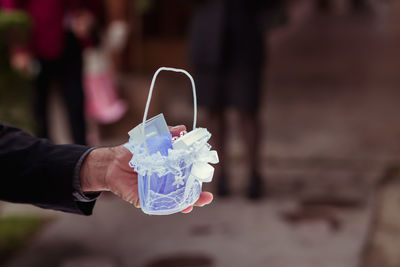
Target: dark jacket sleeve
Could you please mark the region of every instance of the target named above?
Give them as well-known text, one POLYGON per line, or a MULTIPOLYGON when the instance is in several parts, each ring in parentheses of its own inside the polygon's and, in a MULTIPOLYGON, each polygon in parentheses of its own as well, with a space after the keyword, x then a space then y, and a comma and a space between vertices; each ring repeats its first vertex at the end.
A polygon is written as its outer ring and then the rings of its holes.
POLYGON ((73 180, 77 164, 82 155, 89 149, 89 147, 77 145, 56 145, 52 144, 47 140, 33 137, 17 128, 5 125, 0 122, 0 200, 18 203, 29 203, 40 207, 87 215, 91 214, 95 202, 84 203, 76 201, 73 195, 73 180))

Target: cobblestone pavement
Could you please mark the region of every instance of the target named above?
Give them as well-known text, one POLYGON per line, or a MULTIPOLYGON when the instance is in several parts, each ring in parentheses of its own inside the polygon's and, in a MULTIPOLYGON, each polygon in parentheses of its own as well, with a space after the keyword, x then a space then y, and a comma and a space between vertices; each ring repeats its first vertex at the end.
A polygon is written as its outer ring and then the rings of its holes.
MULTIPOLYGON (((400 158, 400 126, 398 119, 400 92, 400 22, 394 11, 380 7, 378 12, 371 14, 336 14, 314 15, 306 5, 293 10, 293 16, 297 23, 276 32, 270 37, 270 60, 266 76, 267 86, 261 117, 266 138, 262 141, 264 174, 271 197, 258 203, 251 203, 243 198, 242 189, 248 173, 242 163, 242 147, 238 138, 234 111, 227 114, 232 118, 231 153, 231 176, 236 194, 230 199, 217 199, 211 206, 195 210, 194 214, 163 217, 146 216, 117 199, 106 195, 97 204, 94 215, 90 218, 62 214, 16 257, 6 267, 41 266, 228 266, 314 267, 327 266, 356 267, 368 226, 370 213, 369 195, 373 184, 390 165, 397 164, 400 158)), ((161 93, 154 99, 153 113, 162 108, 168 116, 171 124, 183 122, 190 126, 192 110, 187 82, 162 76, 157 90, 161 93)), ((113 128, 102 129, 109 136, 120 136, 119 140, 111 139, 107 143, 120 143, 128 129, 140 120, 148 86, 147 77, 134 77, 125 81, 133 90, 126 90, 126 95, 134 104, 130 114, 113 128)))

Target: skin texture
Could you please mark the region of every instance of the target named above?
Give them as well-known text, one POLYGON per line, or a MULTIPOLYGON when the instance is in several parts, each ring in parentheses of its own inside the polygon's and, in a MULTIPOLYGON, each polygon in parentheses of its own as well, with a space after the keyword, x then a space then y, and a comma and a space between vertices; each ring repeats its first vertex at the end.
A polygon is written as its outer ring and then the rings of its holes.
MULTIPOLYGON (((127 165, 133 155, 122 145, 116 147, 98 148, 89 153, 82 165, 80 173, 82 190, 85 192, 89 192, 110 191, 129 203, 138 208, 140 208, 138 189, 138 175, 127 165)), ((212 202, 214 196, 209 192, 202 192, 195 206, 204 206, 212 202)), ((185 126, 170 127, 171 136, 179 136, 179 132, 186 130, 185 126)), ((190 213, 194 208, 191 206, 181 212, 184 213, 190 213)))

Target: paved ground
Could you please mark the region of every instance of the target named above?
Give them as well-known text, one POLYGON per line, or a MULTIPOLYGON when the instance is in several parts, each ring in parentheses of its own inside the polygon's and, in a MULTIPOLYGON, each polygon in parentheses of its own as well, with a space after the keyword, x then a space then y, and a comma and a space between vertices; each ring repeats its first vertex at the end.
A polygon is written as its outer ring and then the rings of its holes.
MULTIPOLYGON (((362 209, 332 212, 340 225, 338 229, 334 228, 325 220, 309 220, 292 224, 283 219, 282 214, 295 208, 292 202, 264 201, 255 205, 247 202, 242 197, 226 200, 217 200, 212 206, 197 210, 189 216, 179 215, 164 217, 147 216, 115 198, 100 201, 96 206, 95 215, 89 218, 65 214, 43 231, 30 246, 6 266, 10 267, 39 266, 63 266, 64 262, 101 259, 102 262, 109 261, 115 266, 162 266, 166 267, 189 266, 236 266, 240 267, 279 266, 356 266, 357 258, 367 224, 368 210, 362 209), (157 265, 157 261, 164 264, 157 265)), ((79 266, 96 266, 94 265, 75 265, 79 266)))
MULTIPOLYGON (((197 210, 189 216, 179 215, 167 217, 146 216, 119 200, 105 196, 96 206, 95 215, 89 218, 62 214, 23 251, 6 266, 175 266, 270 266, 274 267, 327 266, 355 267, 366 235, 370 212, 369 197, 373 182, 381 176, 387 167, 397 163, 400 158, 400 126, 398 122, 400 71, 400 26, 397 14, 380 6, 378 13, 366 15, 331 14, 313 15, 306 4, 292 10, 297 23, 273 34, 270 41, 270 61, 262 117, 266 137, 262 143, 263 173, 273 197, 256 204, 248 202, 243 198, 241 192, 246 179, 246 167, 241 164, 242 153, 236 130, 231 131, 231 175, 237 195, 227 200, 217 199, 210 207, 197 210)), ((188 83, 165 77, 161 79, 159 92, 168 91, 159 95, 153 107, 163 107, 172 122, 184 122, 190 126, 191 115, 190 92, 184 88, 188 83), (168 107, 163 99, 169 99, 168 107)), ((122 140, 125 132, 139 120, 147 89, 147 77, 134 77, 125 82, 134 89, 125 91, 135 108, 117 127, 103 129, 107 136, 120 136, 106 141, 113 144, 122 140)), ((5 212, 15 212, 14 206, 7 206, 5 212)), ((236 114, 229 112, 229 116, 234 120, 236 114)), ((233 129, 239 127, 232 122, 233 129)))

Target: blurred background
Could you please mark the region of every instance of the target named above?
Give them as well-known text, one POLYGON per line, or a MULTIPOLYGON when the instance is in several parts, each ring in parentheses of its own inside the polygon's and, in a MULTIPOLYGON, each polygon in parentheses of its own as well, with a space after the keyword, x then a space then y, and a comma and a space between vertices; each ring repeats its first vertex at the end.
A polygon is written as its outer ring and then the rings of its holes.
MULTIPOLYGON (((213 183, 204 186, 217 194, 213 204, 193 211, 190 215, 147 216, 110 194, 103 194, 96 204, 93 216, 86 217, 44 210, 29 206, 0 202, 0 266, 24 266, 197 267, 232 266, 311 267, 400 266, 400 126, 399 122, 400 76, 400 0, 269 0, 259 1, 219 0, 185 1, 177 0, 23 1, 1 0, 0 20, 0 120, 20 127, 35 135, 48 137, 55 143, 77 143, 93 145, 115 145, 128 141, 127 132, 141 121, 153 72, 160 66, 184 68, 190 71, 198 85, 199 101, 199 126, 206 127, 214 134, 213 145, 218 149, 222 162, 217 168, 213 183)), ((193 109, 190 83, 184 75, 171 73, 160 73, 151 105, 150 116, 163 112, 169 125, 192 125, 193 109)))

